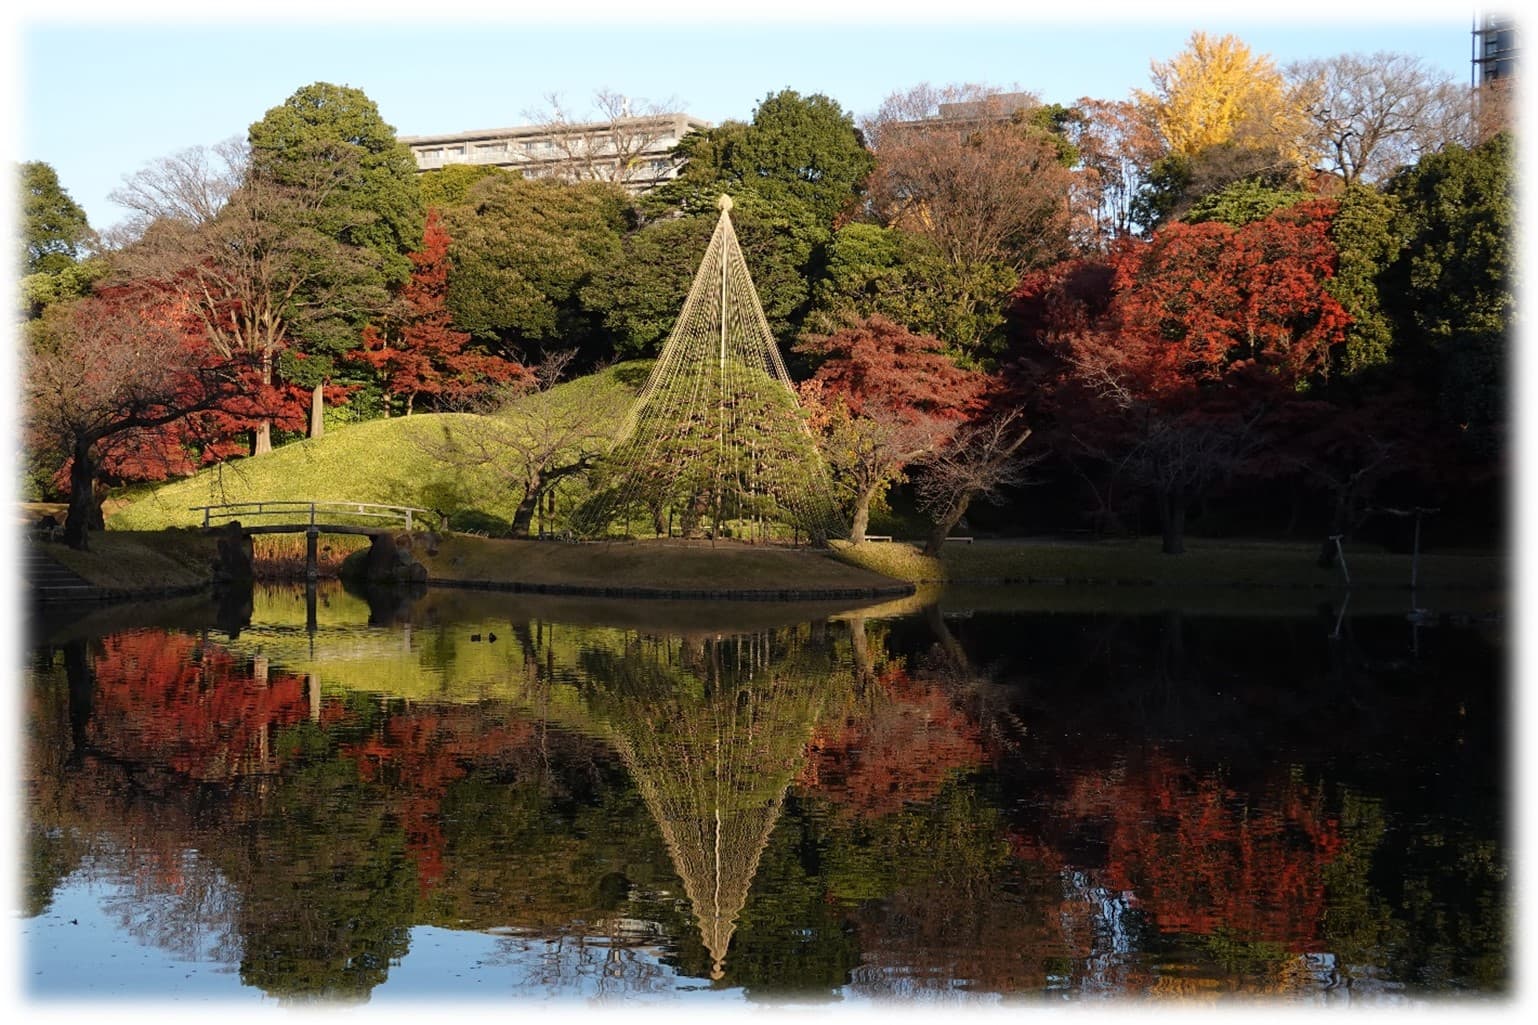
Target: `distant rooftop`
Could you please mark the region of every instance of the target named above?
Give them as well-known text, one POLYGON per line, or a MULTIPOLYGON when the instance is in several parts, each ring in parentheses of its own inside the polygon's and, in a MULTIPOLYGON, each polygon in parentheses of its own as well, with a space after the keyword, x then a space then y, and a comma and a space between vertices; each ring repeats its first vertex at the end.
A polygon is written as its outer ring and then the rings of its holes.
POLYGON ((569 181, 610 181, 636 192, 644 192, 677 174, 678 162, 670 155, 681 139, 693 131, 709 128, 711 123, 680 111, 581 123, 554 122, 400 137, 412 152, 420 172, 457 164, 504 167, 532 178, 553 178, 569 181))
POLYGON ((962 119, 1001 116, 1008 116, 1020 110, 1036 107, 1040 101, 1028 92, 994 94, 979 100, 947 103, 939 103, 938 108, 938 116, 942 119, 962 119))

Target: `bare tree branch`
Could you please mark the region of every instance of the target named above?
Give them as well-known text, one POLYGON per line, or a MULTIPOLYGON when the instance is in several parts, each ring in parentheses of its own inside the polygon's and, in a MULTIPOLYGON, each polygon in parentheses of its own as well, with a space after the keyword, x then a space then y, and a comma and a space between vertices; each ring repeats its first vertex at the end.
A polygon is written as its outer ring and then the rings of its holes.
POLYGON ((1018 452, 1032 434, 1021 410, 1013 409, 984 421, 970 424, 960 429, 949 444, 920 460, 923 472, 916 486, 920 505, 934 516, 934 525, 924 553, 937 556, 946 538, 974 500, 994 501, 999 497, 1003 488, 1020 484, 1026 480, 1028 467, 1040 457, 1022 458, 1018 452))
POLYGON ((1308 98, 1308 114, 1314 130, 1316 147, 1325 155, 1327 166, 1348 183, 1381 181, 1401 167, 1415 163, 1421 155, 1436 151, 1449 142, 1472 142, 1472 92, 1418 57, 1401 53, 1379 52, 1371 55, 1349 54, 1294 63, 1287 71, 1308 98))
POLYGON ((249 154, 245 141, 237 137, 224 141, 211 148, 193 147, 155 161, 131 175, 125 176, 123 186, 111 193, 109 199, 133 212, 128 221, 113 230, 113 241, 119 247, 138 240, 157 222, 168 221, 195 228, 209 224, 214 220, 244 180, 249 154))
POLYGON ((548 140, 577 180, 609 182, 622 185, 635 180, 652 180, 660 175, 648 166, 655 160, 671 159, 655 152, 658 142, 674 136, 675 120, 667 115, 679 109, 678 101, 671 97, 659 103, 628 96, 605 87, 594 94, 588 113, 576 118, 556 93, 546 94, 544 108, 526 111, 524 115, 549 133, 548 140))

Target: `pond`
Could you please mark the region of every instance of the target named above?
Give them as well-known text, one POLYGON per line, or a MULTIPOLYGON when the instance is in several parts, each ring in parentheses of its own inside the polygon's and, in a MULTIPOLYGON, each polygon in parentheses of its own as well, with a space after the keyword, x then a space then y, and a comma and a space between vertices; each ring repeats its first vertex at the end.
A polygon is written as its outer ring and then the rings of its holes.
POLYGON ((447 590, 366 600, 325 584, 317 591, 268 587, 219 610, 197 599, 34 623, 23 705, 21 989, 27 1001, 313 1003, 465 1002, 796 1006, 1181 1001, 1396 1006, 1505 999, 1512 987, 1507 641, 1499 616, 1477 613, 1410 620, 1390 602, 1285 601, 1064 589, 959 592, 873 607, 601 602, 447 590))

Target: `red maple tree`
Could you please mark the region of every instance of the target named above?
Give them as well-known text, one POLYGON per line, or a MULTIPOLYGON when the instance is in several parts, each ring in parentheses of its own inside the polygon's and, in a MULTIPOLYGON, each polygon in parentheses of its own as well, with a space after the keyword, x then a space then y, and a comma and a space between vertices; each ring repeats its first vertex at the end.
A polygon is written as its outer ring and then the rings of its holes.
POLYGON ((814 376, 801 387, 802 398, 837 479, 848 492, 852 507, 851 542, 863 541, 872 503, 893 483, 902 479, 904 467, 944 446, 966 420, 982 409, 990 380, 984 373, 959 367, 946 355, 940 339, 915 333, 881 316, 858 321, 831 335, 809 337, 796 347, 798 352, 823 358, 814 376))
POLYGON ((989 380, 982 372, 960 368, 945 352, 945 343, 931 336, 918 334, 879 315, 857 321, 831 335, 806 337, 794 348, 797 352, 820 359, 813 377, 827 394, 843 396, 853 414, 862 415, 869 404, 887 407, 909 420, 928 415, 961 422, 979 409, 989 380))
POLYGON ((953 775, 984 763, 983 731, 955 702, 940 679, 928 675, 910 675, 904 663, 893 661, 874 674, 875 699, 868 713, 818 728, 808 748, 809 757, 797 780, 801 785, 814 788, 855 817, 879 817, 933 798, 953 775))
POLYGON ((1308 201, 1238 228, 1216 222, 1171 224, 1146 241, 1122 241, 1103 263, 1075 263, 1026 277, 1016 292, 1014 313, 1028 350, 1020 368, 1033 389, 1049 392, 1055 431, 1155 496, 1167 554, 1183 551, 1185 507, 1222 480, 1242 471, 1258 448, 1265 419, 1302 395, 1328 372, 1330 350, 1344 344, 1349 315, 1324 287, 1336 271, 1337 253, 1327 233, 1337 205, 1328 201, 1308 201))
POLYGON ((109 286, 86 298, 53 307, 36 326, 24 355, 27 446, 37 460, 57 469, 55 484, 70 493, 65 539, 73 548, 86 548, 88 531, 101 526, 97 484, 101 477, 156 480, 191 470, 197 450, 188 432, 195 417, 240 399, 242 376, 251 368, 244 356, 228 357, 214 350, 182 298, 163 289, 135 283, 109 286))
POLYGON ((428 212, 421 250, 409 255, 415 269, 402 294, 410 313, 394 337, 372 324, 363 329, 362 346, 348 357, 370 365, 383 376, 385 393, 401 398, 408 416, 420 397, 443 402, 461 401, 481 393, 494 384, 512 382, 532 383, 534 374, 523 365, 469 346, 470 334, 453 330, 447 303, 451 237, 443 226, 436 207, 428 212))
POLYGON ((476 766, 494 763, 538 742, 534 726, 518 717, 487 724, 487 710, 470 706, 442 706, 424 705, 391 717, 377 734, 360 743, 342 745, 341 753, 356 764, 361 779, 391 787, 390 803, 405 832, 407 847, 415 861, 420 893, 425 896, 447 873, 442 803, 452 784, 468 777, 476 766))

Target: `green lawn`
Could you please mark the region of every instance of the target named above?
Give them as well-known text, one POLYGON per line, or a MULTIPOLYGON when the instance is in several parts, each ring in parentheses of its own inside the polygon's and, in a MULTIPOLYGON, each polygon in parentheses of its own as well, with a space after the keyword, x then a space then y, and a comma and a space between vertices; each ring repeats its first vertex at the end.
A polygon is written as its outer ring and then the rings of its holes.
POLYGON ((461 413, 427 414, 370 421, 329 430, 322 438, 297 441, 265 455, 231 461, 153 490, 126 505, 108 519, 109 530, 145 530, 201 524, 201 514, 191 507, 251 501, 350 501, 410 506, 455 515, 505 521, 511 517, 520 491, 512 484, 513 455, 527 434, 553 417, 580 418, 589 432, 613 434, 644 379, 646 364, 622 364, 520 399, 493 416, 461 413))
POLYGON ((38 544, 45 553, 95 586, 111 590, 165 590, 200 586, 211 581, 217 542, 212 536, 189 530, 115 531, 90 534, 90 551, 76 551, 58 543, 38 544))

